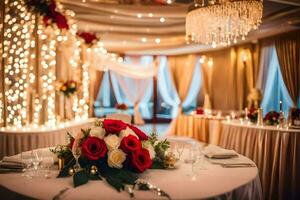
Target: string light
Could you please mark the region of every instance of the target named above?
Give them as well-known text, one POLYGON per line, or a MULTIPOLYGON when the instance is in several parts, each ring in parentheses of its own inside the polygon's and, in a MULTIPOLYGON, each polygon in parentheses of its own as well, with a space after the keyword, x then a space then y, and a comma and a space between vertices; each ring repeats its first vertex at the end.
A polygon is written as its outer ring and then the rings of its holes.
POLYGON ((5 77, 5 93, 3 94, 7 96, 7 111, 8 115, 6 120, 9 126, 16 127, 20 128, 28 122, 27 117, 27 91, 28 85, 27 81, 28 67, 28 61, 29 49, 31 45, 31 28, 30 23, 32 16, 29 12, 26 11, 25 6, 23 1, 10 1, 10 2, 6 0, 5 3, 7 7, 6 13, 4 17, 4 21, 6 28, 4 31, 4 39, 3 43, 4 45, 2 57, 5 61, 4 69, 5 77), (12 12, 18 13, 18 15, 12 16, 9 13, 12 12))

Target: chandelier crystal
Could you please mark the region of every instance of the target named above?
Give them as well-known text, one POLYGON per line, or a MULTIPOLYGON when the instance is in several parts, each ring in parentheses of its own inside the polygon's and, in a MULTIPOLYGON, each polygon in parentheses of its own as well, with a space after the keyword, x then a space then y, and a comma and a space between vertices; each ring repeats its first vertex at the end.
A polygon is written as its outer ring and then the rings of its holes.
POLYGON ((202 0, 199 5, 197 2, 189 11, 186 17, 186 35, 188 39, 194 42, 203 44, 210 45, 214 48, 218 46, 226 46, 237 42, 238 38, 244 40, 250 31, 258 28, 262 21, 262 17, 263 5, 261 0, 207 0, 202 0))

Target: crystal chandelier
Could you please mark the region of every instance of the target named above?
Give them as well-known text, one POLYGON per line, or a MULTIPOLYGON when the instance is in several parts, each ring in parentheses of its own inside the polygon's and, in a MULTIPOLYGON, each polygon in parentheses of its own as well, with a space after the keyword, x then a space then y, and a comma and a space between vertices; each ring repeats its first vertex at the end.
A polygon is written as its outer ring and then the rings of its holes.
POLYGON ((201 0, 197 0, 192 8, 190 8, 186 18, 186 35, 188 39, 194 42, 210 45, 214 48, 218 46, 226 46, 237 42, 238 38, 244 40, 248 33, 253 29, 257 29, 261 23, 263 7, 262 0, 201 0))

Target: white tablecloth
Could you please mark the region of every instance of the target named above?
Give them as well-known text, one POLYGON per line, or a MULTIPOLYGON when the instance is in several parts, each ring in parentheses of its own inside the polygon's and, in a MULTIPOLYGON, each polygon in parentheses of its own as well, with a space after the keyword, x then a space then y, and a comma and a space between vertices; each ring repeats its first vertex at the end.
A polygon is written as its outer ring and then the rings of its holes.
POLYGON ((258 167, 263 190, 264 198, 269 200, 282 199, 300 199, 300 130, 294 129, 281 129, 274 126, 258 126, 250 124, 242 124, 239 122, 232 121, 228 122, 223 122, 221 137, 220 142, 220 146, 225 148, 232 149, 243 155, 248 157, 254 161, 258 167))
MULTIPOLYGON (((140 176, 146 180, 159 187, 170 195, 172 199, 204 199, 208 198, 219 199, 253 199, 257 200, 261 199, 261 192, 260 181, 258 177, 258 171, 256 167, 242 168, 224 168, 219 165, 212 164, 207 161, 205 170, 200 170, 195 181, 189 175, 192 166, 181 162, 177 169, 169 170, 148 170, 140 176)), ((0 177, 0 184, 8 189, 24 195, 39 199, 51 199, 61 190, 67 187, 71 188, 64 194, 63 199, 107 199, 111 200, 116 199, 130 199, 126 192, 118 192, 110 186, 104 181, 90 181, 85 185, 73 188, 72 178, 55 178, 59 171, 53 170, 51 179, 38 178, 28 179, 23 177, 19 174, 2 174, 0 177)), ((163 199, 154 193, 147 191, 135 191, 135 195, 136 199, 163 199)), ((183 158, 187 156, 187 150, 184 150, 183 158)), ((180 142, 184 141, 182 138, 180 142)))
POLYGON ((0 160, 5 156, 9 156, 17 154, 26 151, 34 149, 53 146, 58 144, 62 144, 66 143, 67 139, 67 132, 70 132, 72 134, 77 134, 81 129, 88 128, 95 119, 88 119, 88 120, 69 122, 64 123, 57 127, 49 128, 43 127, 27 129, 26 128, 18 129, 10 129, 0 128, 0 160))

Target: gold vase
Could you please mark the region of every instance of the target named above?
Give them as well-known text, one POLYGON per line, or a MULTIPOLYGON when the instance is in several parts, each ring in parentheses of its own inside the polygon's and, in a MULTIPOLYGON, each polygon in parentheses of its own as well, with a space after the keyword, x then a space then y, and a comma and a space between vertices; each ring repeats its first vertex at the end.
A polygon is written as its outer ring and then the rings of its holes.
POLYGON ((63 158, 58 158, 58 169, 61 170, 64 168, 65 163, 65 159, 63 158))

